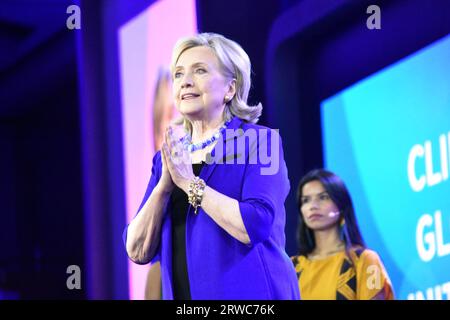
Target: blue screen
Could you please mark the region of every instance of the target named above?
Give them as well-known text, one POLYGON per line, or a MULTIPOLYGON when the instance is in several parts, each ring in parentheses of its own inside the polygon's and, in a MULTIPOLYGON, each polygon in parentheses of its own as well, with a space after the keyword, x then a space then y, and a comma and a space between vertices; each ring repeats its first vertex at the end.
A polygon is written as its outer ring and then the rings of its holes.
POLYGON ((364 79, 322 102, 321 107, 325 167, 339 175, 345 182, 352 196, 360 229, 368 247, 376 251, 380 256, 393 283, 396 299, 450 299, 450 111, 450 35, 438 41, 386 68, 364 79))

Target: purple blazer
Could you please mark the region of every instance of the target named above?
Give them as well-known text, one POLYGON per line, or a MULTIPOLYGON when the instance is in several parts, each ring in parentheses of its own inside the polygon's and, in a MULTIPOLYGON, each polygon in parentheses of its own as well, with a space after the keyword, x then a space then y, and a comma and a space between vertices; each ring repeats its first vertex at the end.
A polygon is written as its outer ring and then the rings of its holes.
MULTIPOLYGON (((277 132, 261 126, 245 122, 235 116, 227 128, 233 130, 233 134, 229 131, 219 139, 209 159, 222 160, 223 164, 215 162, 203 166, 200 176, 208 186, 223 194, 238 200, 242 218, 252 244, 246 245, 235 239, 217 224, 200 207, 197 216, 189 205, 186 221, 186 254, 188 275, 192 299, 201 299, 228 300, 243 299, 247 300, 294 299, 300 298, 296 274, 292 263, 285 251, 285 212, 284 203, 290 188, 280 137, 277 132), (261 143, 262 132, 269 132, 268 137, 276 136, 279 155, 277 173, 268 175, 261 174, 261 169, 269 166, 266 161, 253 161, 258 151, 271 152, 271 144, 261 143), (236 147, 245 140, 245 147, 236 147)), ((172 274, 172 262, 171 209, 169 204, 165 210, 161 232, 161 239, 157 255, 152 260, 160 259, 161 265, 163 299, 173 299, 172 274)), ((142 207, 161 177, 162 169, 161 153, 157 152, 153 159, 152 174, 141 207, 142 207)), ((126 228, 123 237, 126 239, 126 228)))

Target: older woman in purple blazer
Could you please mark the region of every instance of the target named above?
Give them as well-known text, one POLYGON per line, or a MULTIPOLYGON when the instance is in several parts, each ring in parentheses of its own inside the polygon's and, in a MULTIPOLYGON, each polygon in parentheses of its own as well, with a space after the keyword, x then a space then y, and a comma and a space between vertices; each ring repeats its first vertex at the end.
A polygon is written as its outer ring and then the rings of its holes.
POLYGON ((300 299, 296 275, 291 261, 285 252, 285 215, 284 202, 289 191, 289 182, 280 139, 278 132, 255 124, 261 113, 262 105, 248 106, 247 101, 250 85, 250 61, 248 56, 238 44, 218 34, 204 33, 196 36, 182 39, 175 46, 172 59, 173 92, 176 106, 183 117, 182 121, 185 134, 177 138, 172 128, 167 131, 162 150, 154 155, 151 179, 138 213, 125 230, 124 239, 128 256, 137 264, 147 264, 153 259, 160 259, 163 297, 169 299, 300 299))

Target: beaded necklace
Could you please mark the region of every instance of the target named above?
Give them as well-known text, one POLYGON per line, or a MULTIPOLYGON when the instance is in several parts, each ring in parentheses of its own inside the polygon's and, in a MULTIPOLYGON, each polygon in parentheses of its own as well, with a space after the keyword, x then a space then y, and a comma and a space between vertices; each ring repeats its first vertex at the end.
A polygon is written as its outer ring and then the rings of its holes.
POLYGON ((197 150, 200 150, 205 148, 210 145, 218 139, 223 133, 228 126, 231 121, 231 119, 230 119, 223 124, 210 138, 196 144, 193 144, 191 135, 187 134, 187 135, 180 139, 185 149, 189 151, 191 153, 197 150))

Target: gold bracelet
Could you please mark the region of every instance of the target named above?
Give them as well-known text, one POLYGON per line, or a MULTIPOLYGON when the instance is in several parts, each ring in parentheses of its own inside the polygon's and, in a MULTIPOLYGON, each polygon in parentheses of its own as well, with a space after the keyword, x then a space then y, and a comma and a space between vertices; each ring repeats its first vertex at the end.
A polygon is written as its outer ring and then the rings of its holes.
POLYGON ((198 209, 201 205, 201 203, 206 185, 204 181, 200 178, 198 177, 194 177, 194 178, 190 183, 188 191, 188 203, 194 207, 194 213, 197 214, 198 209))

